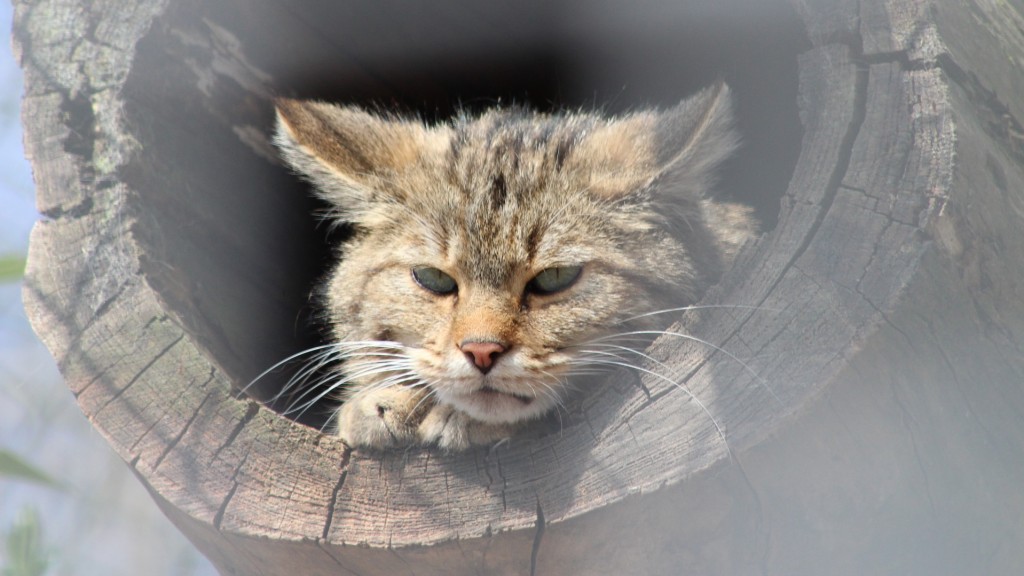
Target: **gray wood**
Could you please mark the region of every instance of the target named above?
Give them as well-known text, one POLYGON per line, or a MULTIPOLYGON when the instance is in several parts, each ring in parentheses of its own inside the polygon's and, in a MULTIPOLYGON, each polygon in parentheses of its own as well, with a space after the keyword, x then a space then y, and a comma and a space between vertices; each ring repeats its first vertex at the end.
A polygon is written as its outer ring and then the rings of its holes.
MULTIPOLYGON (((27 78, 23 116, 43 220, 33 230, 24 294, 27 310, 83 411, 142 481, 171 520, 226 574, 747 574, 1007 574, 1024 569, 1024 496, 1024 291, 1024 173, 1019 124, 1024 50, 1018 5, 996 15, 986 6, 889 0, 793 2, 811 42, 797 58, 802 146, 774 228, 751 246, 703 304, 751 306, 687 312, 676 327, 714 345, 664 337, 649 352, 666 378, 617 373, 564 414, 497 449, 450 455, 418 449, 380 455, 353 453, 338 441, 276 414, 239 390, 284 351, 266 331, 295 324, 286 262, 300 255, 291 185, 266 142, 270 95, 293 79, 295 62, 326 63, 377 90, 390 81, 374 60, 391 49, 383 39, 339 55, 330 19, 309 12, 317 4, 269 3, 258 11, 242 2, 32 0, 16 3, 15 45, 27 78)), ((582 42, 590 25, 612 36, 671 21, 675 4, 661 3, 620 27, 588 5, 573 6, 588 16, 559 27, 545 7, 491 13, 477 4, 444 3, 423 17, 460 31, 446 48, 444 28, 400 32, 440 51, 528 43, 561 32, 582 42), (548 22, 526 34, 519 29, 520 19, 548 22)))

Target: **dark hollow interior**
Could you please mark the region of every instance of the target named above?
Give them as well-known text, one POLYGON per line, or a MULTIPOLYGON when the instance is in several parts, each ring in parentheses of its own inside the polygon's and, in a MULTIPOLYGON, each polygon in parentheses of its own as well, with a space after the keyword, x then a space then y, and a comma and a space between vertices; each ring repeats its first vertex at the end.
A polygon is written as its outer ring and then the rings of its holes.
MULTIPOLYGON (((291 372, 279 369, 246 388, 258 374, 278 361, 321 342, 325 330, 318 324, 310 290, 329 267, 336 235, 314 215, 318 208, 305 185, 272 160, 259 138, 270 133, 273 117, 270 96, 280 95, 376 105, 420 115, 429 120, 447 118, 456 108, 479 110, 501 103, 524 103, 539 110, 597 108, 613 114, 645 106, 667 107, 721 77, 732 86, 744 147, 721 169, 720 194, 754 205, 766 231, 774 226, 780 197, 787 187, 800 149, 802 133, 797 106, 797 55, 809 47, 801 21, 785 0, 667 0, 629 4, 555 0, 498 3, 463 0, 430 2, 305 0, 254 3, 237 0, 174 4, 140 42, 125 91, 129 131, 144 151, 121 175, 137 192, 137 237, 144 247, 142 270, 175 316, 242 391, 264 400, 272 396, 291 372)), ((316 426, 326 410, 307 411, 301 421, 316 426)))

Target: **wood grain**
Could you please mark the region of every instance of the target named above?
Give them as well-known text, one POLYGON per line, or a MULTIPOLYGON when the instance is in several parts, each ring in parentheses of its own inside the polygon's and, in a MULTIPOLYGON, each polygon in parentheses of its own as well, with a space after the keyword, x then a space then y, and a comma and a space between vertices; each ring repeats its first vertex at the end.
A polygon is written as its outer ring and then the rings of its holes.
MULTIPOLYGON (((504 446, 448 455, 425 449, 362 455, 261 405, 275 384, 240 390, 289 347, 278 334, 293 331, 305 294, 292 275, 310 274, 308 200, 302 200, 268 144, 269 98, 298 76, 295 61, 327 66, 371 93, 387 92, 397 75, 377 65, 391 45, 382 41, 336 55, 345 8, 275 2, 254 11, 241 2, 32 0, 16 3, 15 45, 27 79, 23 118, 42 219, 33 231, 24 295, 34 327, 55 357, 82 410, 148 488, 167 515, 225 574, 721 574, 1012 573, 1023 569, 1024 509, 1024 354, 1024 211, 1019 96, 1024 74, 1008 63, 1024 57, 1019 28, 982 25, 998 18, 982 6, 890 0, 798 2, 771 9, 804 22, 807 45, 791 56, 798 71, 797 105, 804 138, 773 229, 745 249, 726 278, 674 327, 701 340, 665 336, 652 346, 650 367, 666 377, 621 372, 591 384, 584 399, 504 446)), ((465 51, 465 45, 505 51, 532 42, 592 42, 584 22, 619 41, 656 20, 661 27, 688 4, 648 11, 620 26, 588 4, 586 21, 524 30, 568 5, 498 13, 453 1, 422 17, 458 32, 447 48, 441 32, 415 36, 389 2, 369 13, 448 56, 465 51)), ((426 95, 443 92, 442 82, 422 83, 426 95)), ((712 24, 722 13, 696 13, 712 24)))

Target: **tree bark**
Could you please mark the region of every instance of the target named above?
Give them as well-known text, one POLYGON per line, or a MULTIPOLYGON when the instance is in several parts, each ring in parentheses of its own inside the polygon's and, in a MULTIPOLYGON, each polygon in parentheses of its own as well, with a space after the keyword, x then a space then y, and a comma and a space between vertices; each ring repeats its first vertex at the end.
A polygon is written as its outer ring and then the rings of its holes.
MULTIPOLYGON (((15 45, 27 78, 23 117, 42 219, 33 231, 23 299, 36 330, 51 350, 82 410, 144 483, 167 515, 224 574, 1009 574, 1024 570, 1024 284, 1024 98, 1024 8, 1020 3, 878 0, 777 4, 730 3, 722 9, 651 4, 627 19, 584 4, 525 3, 513 9, 444 1, 421 13, 382 2, 371 9, 325 2, 263 3, 258 9, 244 2, 23 0, 15 3, 15 45), (312 279, 322 265, 322 239, 307 214, 315 208, 276 160, 268 139, 271 94, 382 99, 405 90, 426 102, 453 98, 448 77, 421 73, 425 62, 482 52, 515 69, 521 49, 541 47, 569 60, 582 48, 626 59, 649 35, 707 44, 703 57, 681 49, 677 58, 694 60, 694 84, 710 79, 722 62, 747 61, 731 78, 741 109, 765 110, 750 125, 751 152, 731 169, 756 174, 759 161, 785 176, 775 226, 744 250, 730 272, 677 327, 704 341, 663 338, 648 351, 661 377, 620 372, 597 384, 570 410, 499 447, 451 455, 424 448, 368 456, 262 406, 275 382, 240 392, 257 374, 298 347, 295 326, 312 279), (795 39, 774 53, 755 53, 737 36, 676 32, 767 27, 795 39), (796 71, 794 85, 762 98, 740 89, 776 60, 796 71), (802 132, 794 165, 777 167, 771 139, 789 129, 802 132), (776 126, 772 110, 793 106, 794 93, 800 126, 776 126)), ((566 81, 586 93, 601 65, 566 81)), ((472 77, 462 62, 458 81, 472 77)))

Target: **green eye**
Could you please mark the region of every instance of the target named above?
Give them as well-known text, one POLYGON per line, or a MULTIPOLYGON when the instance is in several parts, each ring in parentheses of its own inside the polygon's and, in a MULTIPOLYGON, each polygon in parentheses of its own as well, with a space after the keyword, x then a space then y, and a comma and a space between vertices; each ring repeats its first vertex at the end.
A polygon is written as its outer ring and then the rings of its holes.
POLYGON ((572 285, 578 278, 582 270, 582 266, 560 266, 545 269, 535 276, 527 285, 527 290, 530 292, 543 295, 555 293, 565 289, 572 285))
POLYGON ((412 269, 412 274, 416 282, 422 287, 431 292, 441 295, 447 295, 453 293, 457 290, 457 285, 454 279, 447 274, 436 268, 430 267, 422 267, 412 269))

